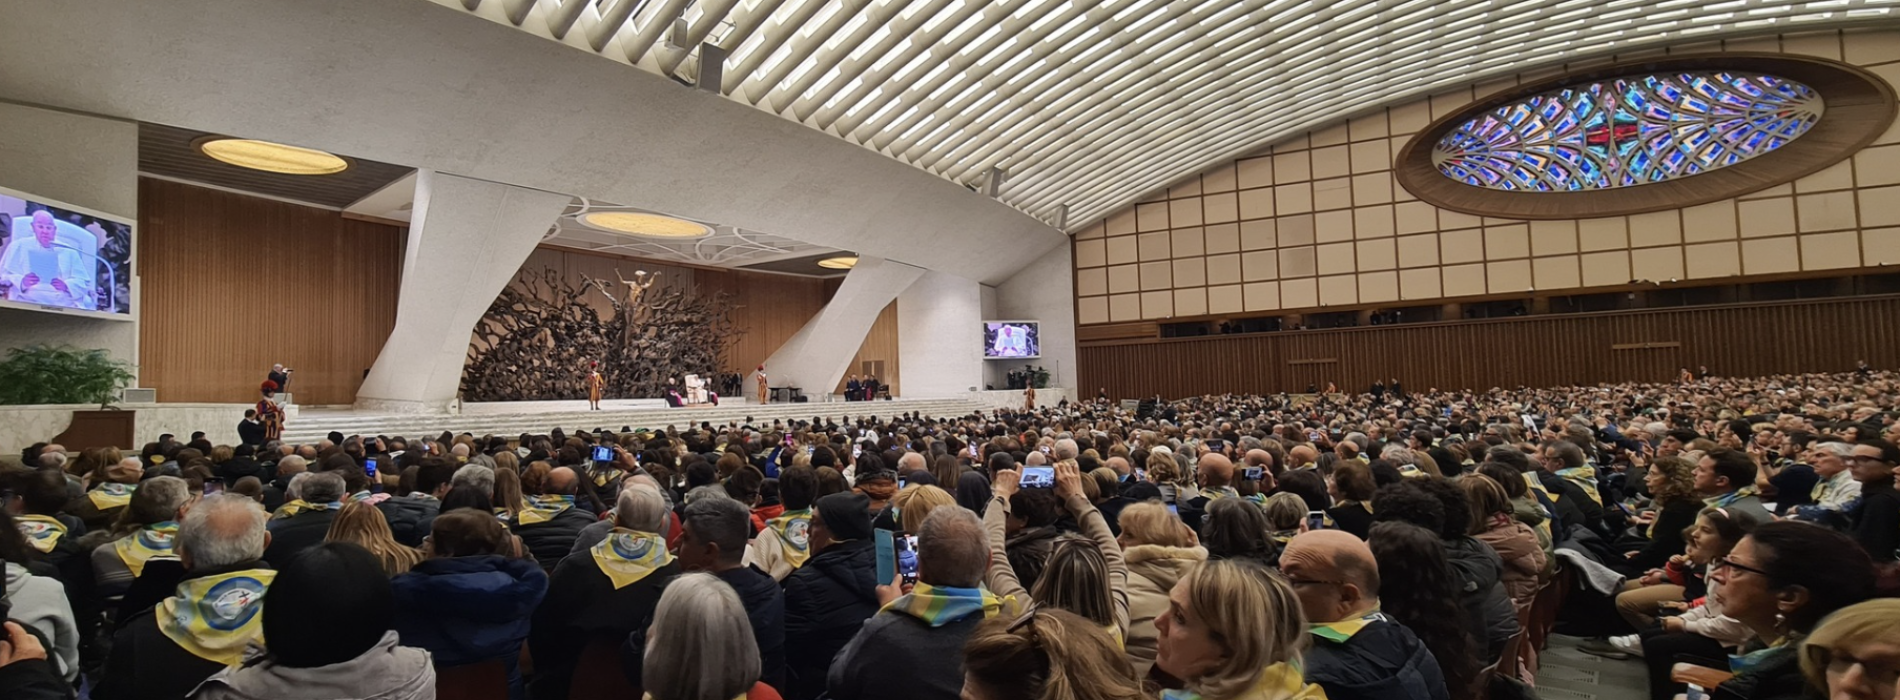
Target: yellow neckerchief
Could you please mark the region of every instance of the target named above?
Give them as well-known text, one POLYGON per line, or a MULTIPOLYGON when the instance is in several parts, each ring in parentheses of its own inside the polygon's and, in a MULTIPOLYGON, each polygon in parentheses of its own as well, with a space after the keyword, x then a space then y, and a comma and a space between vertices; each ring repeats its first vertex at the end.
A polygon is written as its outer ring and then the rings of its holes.
POLYGON ((1390 621, 1376 607, 1361 617, 1338 621, 1309 625, 1309 633, 1338 643, 1343 643, 1371 624, 1377 622, 1390 621))
POLYGON ((179 527, 176 521, 167 521, 151 525, 129 536, 119 539, 113 543, 115 553, 136 578, 140 575, 147 561, 154 559, 176 559, 173 550, 173 544, 179 527))
POLYGON ((17 518, 18 528, 36 550, 42 553, 50 553, 57 545, 59 541, 67 532, 68 528, 54 517, 42 515, 22 515, 17 518))
POLYGON ((231 666, 241 663, 248 645, 263 642, 261 612, 264 595, 277 572, 265 569, 249 569, 187 580, 179 584, 175 596, 165 599, 155 610, 159 630, 179 646, 197 657, 231 666))
POLYGON ((295 499, 284 504, 271 515, 272 520, 288 518, 307 511, 340 510, 343 504, 341 501, 337 502, 318 504, 313 504, 301 499, 295 499))
POLYGON ((575 505, 575 496, 529 496, 524 499, 524 509, 516 516, 516 522, 522 525, 532 525, 548 521, 575 505))
POLYGON ((1200 491, 1201 495, 1206 497, 1210 502, 1218 499, 1227 497, 1242 498, 1257 505, 1265 506, 1266 496, 1257 493, 1251 496, 1242 497, 1234 487, 1228 486, 1219 486, 1215 487, 1209 487, 1200 491))
POLYGON ((1561 469, 1556 472, 1557 475, 1578 486, 1594 501, 1601 506, 1602 501, 1596 485, 1596 473, 1594 467, 1586 464, 1580 467, 1561 469))
POLYGON ((934 628, 962 620, 978 614, 987 619, 1020 609, 1014 596, 1000 597, 984 588, 935 587, 919 581, 910 592, 884 606, 881 610, 908 615, 921 621, 934 628))
POLYGON ((1111 623, 1103 626, 1104 631, 1108 633, 1118 650, 1125 650, 1125 640, 1124 635, 1119 625, 1111 623))
POLYGON ((592 558, 601 571, 611 580, 616 590, 644 579, 658 569, 672 562, 673 556, 667 551, 664 539, 657 534, 616 527, 610 535, 590 550, 592 558))
MULTIPOLYGON (((1324 690, 1318 686, 1304 682, 1301 670, 1293 664, 1286 662, 1276 662, 1263 669, 1257 683, 1241 696, 1249 699, 1272 700, 1325 700, 1327 696, 1324 690)), ((1201 696, 1192 690, 1163 690, 1160 700, 1201 700, 1201 696)))
POLYGON ((796 511, 789 511, 767 521, 767 528, 773 531, 779 540, 784 560, 794 568, 802 567, 809 557, 809 530, 811 514, 810 508, 796 511))
POLYGON ((95 508, 102 511, 126 506, 137 486, 133 484, 124 484, 108 482, 87 493, 88 498, 95 508))

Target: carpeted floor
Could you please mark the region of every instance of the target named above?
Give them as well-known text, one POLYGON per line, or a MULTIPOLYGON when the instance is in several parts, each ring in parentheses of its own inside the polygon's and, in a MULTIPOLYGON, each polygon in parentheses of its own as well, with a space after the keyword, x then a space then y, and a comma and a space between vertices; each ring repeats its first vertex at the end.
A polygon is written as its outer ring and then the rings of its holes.
POLYGON ((1576 648, 1583 639, 1553 634, 1540 659, 1536 688, 1540 700, 1644 700, 1648 696, 1646 668, 1640 660, 1611 660, 1583 653, 1576 648))

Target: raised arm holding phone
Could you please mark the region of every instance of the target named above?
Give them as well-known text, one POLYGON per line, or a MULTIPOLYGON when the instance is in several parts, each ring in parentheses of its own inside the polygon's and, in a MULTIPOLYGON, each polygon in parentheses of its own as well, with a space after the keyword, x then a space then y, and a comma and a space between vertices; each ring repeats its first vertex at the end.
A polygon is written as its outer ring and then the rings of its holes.
POLYGON ((1119 544, 1100 511, 1089 501, 1082 488, 1080 471, 1073 461, 1064 460, 1054 466, 1055 493, 1073 514, 1084 537, 1064 536, 1051 551, 1049 564, 1030 591, 1025 589, 1006 556, 1006 546, 1010 498, 1021 488, 1021 478, 1015 470, 999 470, 994 477, 992 500, 983 517, 991 555, 984 582, 996 595, 1027 597, 1041 604, 1066 609, 1106 627, 1112 625, 1117 640, 1124 638, 1128 625, 1128 575, 1119 544), (1089 581, 1088 571, 1095 569, 1090 558, 1098 551, 1106 581, 1089 581))

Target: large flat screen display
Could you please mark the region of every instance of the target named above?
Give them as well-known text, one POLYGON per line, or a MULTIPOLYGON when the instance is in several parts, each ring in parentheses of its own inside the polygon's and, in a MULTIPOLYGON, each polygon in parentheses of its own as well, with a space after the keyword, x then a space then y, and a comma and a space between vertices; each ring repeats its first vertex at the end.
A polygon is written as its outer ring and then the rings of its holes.
POLYGON ((984 351, 986 359, 1007 359, 1036 358, 1040 356, 1039 322, 1034 321, 987 321, 984 325, 984 351))
POLYGON ((132 309, 130 265, 132 246, 132 225, 129 221, 0 187, 0 302, 1 306, 129 319, 132 309))

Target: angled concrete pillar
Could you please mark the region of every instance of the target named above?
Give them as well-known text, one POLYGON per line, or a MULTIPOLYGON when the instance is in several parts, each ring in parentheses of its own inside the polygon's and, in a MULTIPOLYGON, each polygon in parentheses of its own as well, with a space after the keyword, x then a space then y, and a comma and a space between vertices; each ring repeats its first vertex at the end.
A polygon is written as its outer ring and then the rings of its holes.
POLYGON ((357 409, 407 413, 447 413, 456 398, 473 328, 571 200, 569 196, 422 170, 418 175, 414 213, 409 231, 395 327, 357 395, 357 409))
POLYGON ((941 398, 967 396, 972 387, 982 389, 984 371, 982 286, 976 281, 937 271, 930 271, 922 276, 898 297, 899 366, 905 398, 941 398))
MULTIPOLYGON (((766 360, 767 372, 773 386, 797 386, 811 395, 831 391, 847 371, 855 353, 882 311, 924 273, 924 269, 878 258, 860 257, 830 302, 766 360)), ((746 397, 755 396, 756 388, 749 376, 746 397)))

